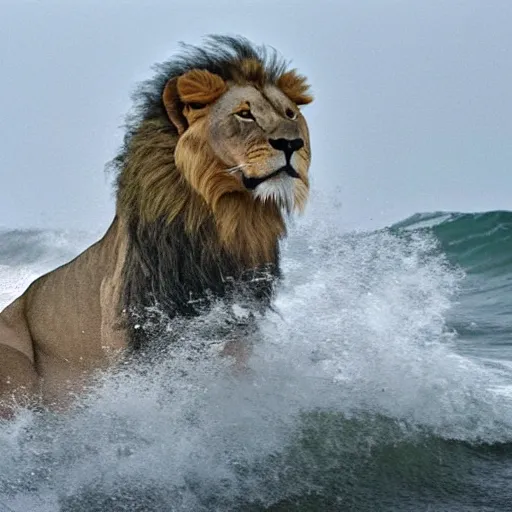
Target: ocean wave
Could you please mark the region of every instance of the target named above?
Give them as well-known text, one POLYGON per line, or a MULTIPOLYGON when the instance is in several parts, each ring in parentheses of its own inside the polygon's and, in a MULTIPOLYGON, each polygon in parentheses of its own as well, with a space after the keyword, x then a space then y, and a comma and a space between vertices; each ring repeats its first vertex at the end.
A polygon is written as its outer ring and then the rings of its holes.
MULTIPOLYGON (((445 223, 458 223, 455 213, 426 227, 427 215, 403 226, 371 233, 340 233, 331 225, 313 218, 295 226, 283 248, 284 281, 276 299, 276 310, 262 319, 247 375, 233 375, 227 361, 216 357, 217 340, 209 335, 208 325, 218 321, 218 311, 191 323, 185 337, 152 365, 139 364, 100 374, 88 393, 77 400, 75 407, 63 415, 22 410, 15 421, 0 423, 0 500, 13 510, 53 511, 146 510, 206 511, 211 510, 424 510, 427 503, 441 510, 456 501, 468 510, 479 510, 490 504, 499 509, 508 503, 506 493, 496 493, 496 486, 505 490, 512 451, 512 395, 507 392, 512 381, 512 368, 460 350, 466 336, 454 327, 453 311, 466 300, 464 312, 482 303, 465 286, 472 274, 447 252, 447 240, 437 233, 445 223), (492 484, 473 476, 479 463, 483 474, 493 472, 492 484)), ((21 264, 7 267, 14 277, 20 268, 38 270, 40 259, 30 264, 20 256, 21 264)), ((41 243, 40 232, 31 243, 41 243)), ((44 257, 51 260, 51 247, 44 257)), ((65 249, 74 252, 72 242, 65 249)))
POLYGON ((431 231, 440 241, 443 249, 449 258, 461 266, 469 273, 480 273, 484 272, 494 275, 512 272, 512 212, 506 211, 490 211, 492 212, 474 213, 440 212, 416 214, 392 226, 391 231, 431 231))
POLYGON ((448 324, 459 336, 459 350, 466 354, 477 354, 481 357, 486 357, 495 362, 512 360, 512 309, 511 305, 512 289, 512 211, 492 211, 479 213, 470 213, 438 212, 414 215, 390 228, 393 233, 427 233, 436 237, 440 244, 441 249, 450 263, 464 270, 466 276, 462 284, 458 303, 454 304, 448 319, 448 324))
POLYGON ((20 229, 9 230, 4 228, 0 230, 0 265, 9 266, 29 265, 46 266, 61 264, 74 257, 91 243, 97 234, 87 232, 64 230, 20 229))

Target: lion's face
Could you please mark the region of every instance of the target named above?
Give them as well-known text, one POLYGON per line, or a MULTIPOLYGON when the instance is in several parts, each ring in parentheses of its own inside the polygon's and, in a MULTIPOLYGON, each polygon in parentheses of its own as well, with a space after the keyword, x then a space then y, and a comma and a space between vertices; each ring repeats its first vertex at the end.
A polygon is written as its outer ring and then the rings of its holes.
POLYGON ((219 160, 238 177, 245 189, 251 192, 256 200, 273 200, 289 210, 302 204, 307 194, 308 172, 310 161, 309 135, 305 120, 298 107, 275 86, 269 85, 260 90, 252 86, 238 86, 234 85, 212 106, 208 122, 208 140, 213 151, 219 160))
POLYGON ((255 201, 267 202, 272 201, 287 211, 303 209, 308 195, 308 171, 310 163, 310 145, 307 124, 298 106, 311 101, 303 78, 289 72, 274 84, 266 83, 261 84, 226 82, 218 76, 203 70, 193 70, 169 83, 164 94, 164 102, 170 118, 177 127, 180 134, 175 155, 178 168, 194 188, 211 204, 218 200, 222 195, 241 192, 255 201))

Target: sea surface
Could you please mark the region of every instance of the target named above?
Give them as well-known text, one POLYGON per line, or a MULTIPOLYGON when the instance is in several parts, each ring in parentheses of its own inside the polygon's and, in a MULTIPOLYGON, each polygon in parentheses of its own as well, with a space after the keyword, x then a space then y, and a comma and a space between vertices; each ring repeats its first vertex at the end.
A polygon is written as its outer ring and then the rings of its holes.
MULTIPOLYGON (((344 232, 314 214, 293 226, 283 248, 284 279, 275 301, 276 308, 259 321, 260 332, 246 373, 235 373, 225 358, 218 357, 218 340, 212 335, 220 317, 217 311, 191 322, 184 334, 152 364, 131 365, 98 376, 92 388, 65 414, 20 410, 15 420, 0 422, 0 512, 184 511, 512 511, 512 212, 498 211, 472 214, 446 212, 418 214, 388 228, 372 232, 344 232)), ((0 308, 6 305, 36 277, 73 257, 93 240, 96 234, 47 230, 18 231, 0 230, 0 308)))

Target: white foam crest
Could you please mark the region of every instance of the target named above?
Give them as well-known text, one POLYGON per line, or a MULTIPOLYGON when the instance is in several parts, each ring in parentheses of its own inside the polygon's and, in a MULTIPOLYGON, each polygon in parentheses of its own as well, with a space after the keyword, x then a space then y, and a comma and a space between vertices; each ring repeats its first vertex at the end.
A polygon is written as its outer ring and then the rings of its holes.
POLYGON ((512 424, 512 400, 505 402, 491 388, 511 380, 512 372, 498 373, 477 360, 461 356, 456 351, 456 334, 446 329, 446 319, 463 277, 462 272, 450 267, 439 251, 434 238, 412 233, 404 240, 386 232, 339 237, 328 229, 303 251, 302 258, 294 257, 289 263, 288 281, 299 282, 308 268, 311 273, 307 281, 295 286, 287 286, 276 302, 286 322, 280 325, 290 333, 281 332, 278 337, 281 344, 288 343, 295 354, 306 355, 308 348, 320 362, 316 367, 305 360, 301 362, 303 375, 332 378, 339 386, 343 405, 338 404, 338 408, 370 411, 433 429, 439 436, 469 440, 485 439, 489 441, 509 439, 508 429, 512 424), (311 268, 311 261, 317 262, 317 268, 311 268))

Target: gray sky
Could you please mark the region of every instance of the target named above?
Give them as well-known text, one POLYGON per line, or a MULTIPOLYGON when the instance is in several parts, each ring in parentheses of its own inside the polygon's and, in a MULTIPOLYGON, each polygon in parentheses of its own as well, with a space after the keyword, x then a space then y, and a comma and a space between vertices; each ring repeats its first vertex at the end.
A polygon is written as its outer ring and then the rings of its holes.
POLYGON ((103 165, 115 155, 123 134, 120 128, 131 104, 128 96, 138 81, 151 75, 150 66, 171 56, 180 41, 199 43, 203 35, 213 33, 239 33, 258 43, 272 44, 309 78, 317 100, 304 109, 312 134, 313 162, 311 172, 316 196, 333 201, 338 207, 325 213, 344 226, 362 228, 384 225, 419 211, 512 209, 512 0, 461 0, 243 1, 132 1, 110 0, 54 1, 0 0, 0 226, 68 227, 97 230, 108 225, 113 213, 112 189, 103 165))

